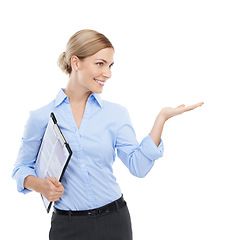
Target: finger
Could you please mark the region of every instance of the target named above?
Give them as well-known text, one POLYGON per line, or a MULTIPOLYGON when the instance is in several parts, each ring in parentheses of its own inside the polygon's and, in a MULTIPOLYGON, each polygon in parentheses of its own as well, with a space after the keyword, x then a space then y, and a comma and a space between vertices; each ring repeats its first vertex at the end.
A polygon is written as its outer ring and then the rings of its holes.
POLYGON ((62 194, 58 194, 54 193, 56 194, 51 194, 47 196, 44 196, 49 200, 47 201, 53 202, 59 200, 57 199, 61 199, 59 198, 63 195, 62 194))
POLYGON ((53 196, 53 197, 58 198, 60 198, 63 194, 59 192, 56 192, 53 196))
POLYGON ((47 199, 51 202, 54 202, 60 200, 60 197, 54 197, 47 199))
POLYGON ((177 106, 178 107, 176 108, 185 107, 185 104, 184 104, 177 106))
POLYGON ((54 200, 53 198, 51 202, 55 202, 59 200, 61 198, 55 198, 54 200))
POLYGON ((205 103, 203 102, 199 102, 199 103, 191 105, 187 107, 186 106, 186 111, 189 111, 201 106, 205 103))
POLYGON ((64 187, 62 185, 56 188, 57 193, 58 192, 59 192, 63 193, 64 191, 64 187))
POLYGON ((52 177, 50 177, 49 180, 57 187, 62 185, 56 178, 52 177))
POLYGON ((60 198, 63 194, 62 192, 58 192, 56 191, 54 192, 50 195, 51 200, 52 199, 60 198))

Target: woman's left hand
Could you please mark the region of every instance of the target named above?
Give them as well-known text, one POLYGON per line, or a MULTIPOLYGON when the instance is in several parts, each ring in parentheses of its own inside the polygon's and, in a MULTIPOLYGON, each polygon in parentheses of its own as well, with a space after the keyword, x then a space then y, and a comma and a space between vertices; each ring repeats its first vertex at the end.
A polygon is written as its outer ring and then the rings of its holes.
POLYGON ((187 106, 184 105, 184 104, 177 106, 179 107, 174 108, 170 107, 166 107, 161 110, 158 116, 159 118, 163 118, 164 120, 165 121, 172 117, 176 116, 183 113, 194 109, 203 105, 204 103, 205 102, 200 102, 198 103, 193 105, 187 106))

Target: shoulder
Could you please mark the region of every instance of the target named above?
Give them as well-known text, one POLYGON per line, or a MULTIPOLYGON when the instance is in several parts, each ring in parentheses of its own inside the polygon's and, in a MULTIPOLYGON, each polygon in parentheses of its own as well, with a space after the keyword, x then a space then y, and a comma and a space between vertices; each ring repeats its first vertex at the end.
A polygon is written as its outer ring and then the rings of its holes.
POLYGON ((129 113, 127 107, 121 104, 113 102, 103 100, 103 109, 105 109, 105 115, 109 116, 108 117, 108 120, 117 123, 117 125, 118 127, 122 125, 130 122, 130 118, 129 113))
POLYGON ((127 108, 124 106, 118 103, 112 102, 105 100, 103 100, 103 108, 107 110, 107 111, 111 111, 112 114, 117 114, 117 115, 121 114, 120 115, 124 112, 127 111, 127 108))
POLYGON ((30 116, 37 126, 41 128, 45 128, 46 127, 50 117, 51 112, 54 110, 55 105, 55 101, 54 100, 49 103, 45 105, 44 106, 34 110, 30 111, 30 116))

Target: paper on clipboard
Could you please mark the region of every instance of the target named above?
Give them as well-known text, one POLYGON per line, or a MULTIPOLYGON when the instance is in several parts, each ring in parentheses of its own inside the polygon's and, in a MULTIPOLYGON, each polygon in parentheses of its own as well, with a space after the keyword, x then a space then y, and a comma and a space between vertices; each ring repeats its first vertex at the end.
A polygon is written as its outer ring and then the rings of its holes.
MULTIPOLYGON (((61 131, 57 123, 56 118, 52 112, 42 141, 41 146, 39 150, 35 166, 35 170, 38 177, 41 178, 55 177, 57 180, 61 181, 65 170, 70 159, 72 154, 72 152, 61 131)), ((52 203, 50 202, 41 194, 45 207, 48 213, 49 213, 52 203)))

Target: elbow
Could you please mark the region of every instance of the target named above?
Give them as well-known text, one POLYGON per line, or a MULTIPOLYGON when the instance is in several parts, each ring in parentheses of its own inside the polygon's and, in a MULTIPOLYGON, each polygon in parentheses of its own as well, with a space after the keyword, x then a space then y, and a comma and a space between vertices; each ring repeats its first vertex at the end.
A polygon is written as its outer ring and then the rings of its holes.
POLYGON ((146 173, 142 174, 134 175, 139 178, 146 178, 144 177, 148 174, 146 173))
POLYGON ((150 161, 152 160, 145 158, 147 157, 139 157, 137 158, 131 158, 131 160, 129 166, 130 173, 135 176, 139 178, 143 178, 149 173, 153 166, 155 161, 150 161))
POLYGON ((141 178, 145 178, 146 176, 150 171, 152 167, 151 165, 151 167, 147 169, 143 169, 139 170, 134 169, 131 171, 129 172, 136 177, 141 178))

